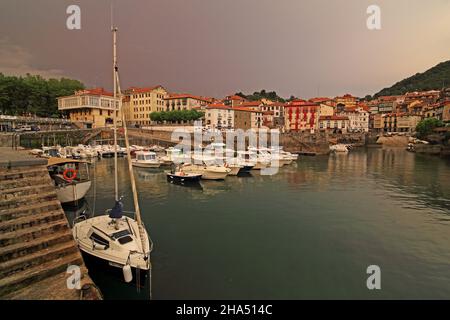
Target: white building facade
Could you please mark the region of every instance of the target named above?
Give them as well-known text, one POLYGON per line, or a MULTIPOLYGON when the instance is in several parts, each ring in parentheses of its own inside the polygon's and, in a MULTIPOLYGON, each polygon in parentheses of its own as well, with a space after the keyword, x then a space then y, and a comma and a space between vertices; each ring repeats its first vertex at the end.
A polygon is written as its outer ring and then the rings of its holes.
POLYGON ((369 112, 365 110, 362 108, 357 108, 354 110, 344 112, 340 115, 347 116, 349 120, 349 124, 348 131, 353 132, 368 132, 369 130, 369 112))

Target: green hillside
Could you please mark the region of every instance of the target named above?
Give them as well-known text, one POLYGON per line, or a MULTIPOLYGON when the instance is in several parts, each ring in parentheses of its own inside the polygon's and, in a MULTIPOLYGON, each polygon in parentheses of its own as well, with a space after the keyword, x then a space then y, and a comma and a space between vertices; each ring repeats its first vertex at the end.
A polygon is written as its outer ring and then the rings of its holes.
POLYGON ((448 87, 450 86, 450 60, 441 63, 422 73, 418 73, 410 77, 400 81, 388 88, 384 88, 379 92, 374 95, 375 98, 379 96, 390 95, 399 95, 404 94, 407 92, 419 91, 423 91, 435 89, 442 89, 443 86, 448 87))

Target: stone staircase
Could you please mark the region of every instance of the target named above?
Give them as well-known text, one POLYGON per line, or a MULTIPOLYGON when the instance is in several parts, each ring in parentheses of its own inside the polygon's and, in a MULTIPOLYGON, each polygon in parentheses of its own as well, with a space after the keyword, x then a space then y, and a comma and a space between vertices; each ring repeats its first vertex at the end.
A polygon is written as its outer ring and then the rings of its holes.
MULTIPOLYGON (((56 196, 55 189, 45 165, 35 165, 33 166, 22 166, 10 168, 0 167, 0 299, 79 299, 80 291, 67 288, 66 279, 70 276, 66 272, 69 265, 80 265, 82 284, 92 284, 79 251, 74 240, 62 207, 56 196)), ((100 298, 100 294, 95 286, 91 286, 96 293, 95 297, 100 298)))

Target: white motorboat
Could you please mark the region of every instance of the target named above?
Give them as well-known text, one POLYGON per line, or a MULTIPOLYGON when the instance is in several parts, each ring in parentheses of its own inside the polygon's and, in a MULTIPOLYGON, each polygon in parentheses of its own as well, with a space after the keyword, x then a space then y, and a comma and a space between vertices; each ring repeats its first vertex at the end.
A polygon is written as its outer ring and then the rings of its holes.
POLYGON ((289 159, 285 157, 278 152, 278 150, 273 150, 266 148, 260 148, 250 147, 247 149, 251 152, 255 153, 257 158, 258 159, 269 162, 270 167, 281 167, 288 164, 292 163, 292 159, 289 159))
POLYGON ((161 157, 160 160, 163 165, 179 164, 184 163, 190 163, 191 161, 191 154, 189 153, 183 153, 181 149, 171 147, 166 149, 165 148, 166 154, 166 155, 161 157))
POLYGON ((181 170, 188 173, 192 173, 201 174, 201 178, 207 180, 224 180, 231 171, 232 170, 224 166, 210 165, 202 164, 204 165, 192 164, 188 163, 181 166, 181 170))
POLYGON ((298 160, 298 154, 294 154, 290 152, 284 151, 282 146, 273 146, 270 148, 269 149, 272 154, 275 153, 281 154, 280 155, 280 156, 287 160, 291 160, 294 161, 298 160))
MULTIPOLYGON (((76 222, 73 228, 73 235, 79 247, 85 256, 85 261, 92 259, 97 262, 105 264, 109 269, 122 268, 123 276, 126 282, 131 282, 134 269, 138 282, 143 275, 147 275, 151 271, 150 255, 153 245, 142 221, 141 216, 136 185, 132 165, 126 121, 124 113, 120 112, 122 119, 124 139, 126 147, 127 161, 135 210, 134 219, 129 216, 133 213, 124 211, 121 199, 118 195, 118 176, 117 155, 118 151, 117 140, 117 127, 116 112, 113 112, 114 144, 113 150, 114 162, 114 192, 115 205, 111 210, 107 210, 105 214, 76 222)), ((122 95, 120 89, 116 56, 116 35, 117 29, 113 27, 114 59, 114 97, 118 99, 118 110, 122 111, 122 95)))
POLYGON ((136 155, 135 159, 132 159, 132 165, 136 167, 145 168, 159 168, 161 164, 157 157, 155 152, 145 151, 138 151, 134 154, 136 155))
POLYGON ((60 152, 60 148, 59 146, 53 147, 48 147, 44 146, 42 149, 43 153, 42 151, 41 157, 47 158, 58 157, 56 158, 61 158, 62 156, 60 152))
POLYGON ((270 160, 267 156, 252 150, 249 147, 249 151, 245 152, 244 151, 238 152, 238 158, 239 156, 241 161, 249 161, 249 162, 254 164, 254 165, 252 169, 255 170, 259 170, 264 169, 270 166, 270 160))
POLYGON ((332 145, 328 148, 330 148, 330 151, 340 153, 348 153, 349 151, 348 146, 344 144, 335 144, 337 145, 332 145))
POLYGON ((89 178, 88 164, 86 162, 73 159, 55 158, 49 158, 47 166, 50 176, 54 182, 56 187, 56 192, 58 200, 62 203, 68 203, 77 201, 83 198, 87 193, 91 186, 91 182, 89 178))
POLYGON ((203 151, 203 158, 204 162, 208 165, 214 165, 224 166, 230 169, 230 171, 228 175, 233 176, 237 175, 244 170, 245 172, 244 166, 238 163, 237 158, 234 157, 235 151, 231 149, 227 149, 225 143, 212 143, 205 147, 203 151))

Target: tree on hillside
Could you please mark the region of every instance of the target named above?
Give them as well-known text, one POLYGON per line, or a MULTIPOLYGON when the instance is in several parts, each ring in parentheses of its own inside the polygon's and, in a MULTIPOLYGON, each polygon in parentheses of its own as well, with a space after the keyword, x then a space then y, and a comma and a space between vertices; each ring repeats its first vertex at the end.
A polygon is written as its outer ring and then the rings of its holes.
POLYGON ((285 99, 277 95, 278 94, 274 91, 267 92, 264 88, 262 90, 258 92, 256 90, 253 94, 249 95, 246 95, 241 92, 236 93, 234 94, 242 97, 250 101, 257 101, 262 99, 266 99, 274 101, 283 102, 285 102, 285 99))
POLYGON ((450 60, 441 63, 422 73, 417 73, 410 77, 400 81, 396 83, 391 87, 382 89, 382 90, 374 95, 374 99, 379 96, 390 95, 400 95, 404 94, 408 92, 420 91, 435 90, 439 90, 446 86, 450 86, 450 60))

